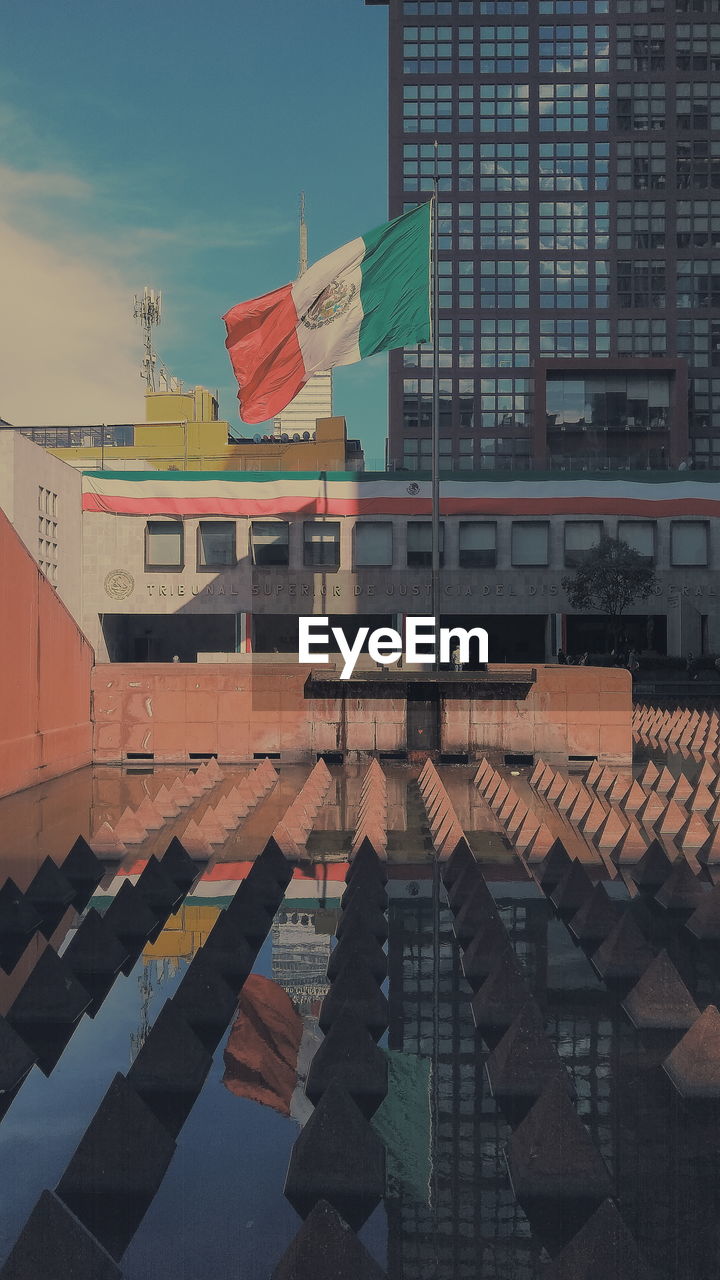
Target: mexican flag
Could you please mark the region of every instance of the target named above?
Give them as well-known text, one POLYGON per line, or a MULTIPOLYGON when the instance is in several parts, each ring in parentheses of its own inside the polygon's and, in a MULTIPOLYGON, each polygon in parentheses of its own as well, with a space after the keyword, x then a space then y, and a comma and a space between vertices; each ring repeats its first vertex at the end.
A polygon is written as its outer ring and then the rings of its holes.
POLYGON ((239 386, 240 417, 247 423, 265 422, 283 410, 313 373, 358 361, 377 352, 430 339, 430 203, 419 206, 334 251, 311 266, 296 281, 259 298, 235 305, 224 317, 227 330, 226 344, 239 386))

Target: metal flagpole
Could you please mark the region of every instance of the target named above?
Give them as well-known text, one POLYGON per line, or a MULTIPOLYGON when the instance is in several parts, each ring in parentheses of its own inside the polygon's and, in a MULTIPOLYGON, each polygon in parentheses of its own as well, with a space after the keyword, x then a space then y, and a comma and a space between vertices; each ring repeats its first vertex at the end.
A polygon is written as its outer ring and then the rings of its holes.
MULTIPOLYGON (((432 326, 433 348, 433 376, 431 442, 431 512, 432 516, 431 533, 431 569, 432 613, 437 629, 440 625, 440 492, 439 469, 440 452, 439 445, 439 314, 438 219, 438 142, 435 138, 434 145, 433 192, 432 207, 432 326)), ((434 669, 439 670, 439 651, 436 645, 434 669)))

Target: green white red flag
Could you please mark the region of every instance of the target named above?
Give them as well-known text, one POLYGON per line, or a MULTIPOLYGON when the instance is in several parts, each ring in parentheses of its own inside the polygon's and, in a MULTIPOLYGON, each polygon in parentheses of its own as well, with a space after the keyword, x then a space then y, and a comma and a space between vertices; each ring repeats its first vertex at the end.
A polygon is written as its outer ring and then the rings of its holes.
POLYGON ((334 251, 308 268, 296 281, 259 298, 235 305, 224 317, 227 330, 226 344, 239 386, 240 417, 247 423, 261 423, 280 413, 314 373, 361 360, 378 352, 429 340, 431 326, 430 203, 419 206, 334 251))

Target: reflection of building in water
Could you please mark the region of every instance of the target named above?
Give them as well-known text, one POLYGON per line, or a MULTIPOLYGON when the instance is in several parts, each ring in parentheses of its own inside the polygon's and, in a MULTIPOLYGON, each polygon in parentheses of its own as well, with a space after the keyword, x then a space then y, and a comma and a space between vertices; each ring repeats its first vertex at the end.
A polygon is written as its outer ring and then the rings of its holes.
POLYGON ((336 915, 329 911, 299 910, 281 910, 276 916, 271 929, 272 949, 272 977, 290 996, 299 1012, 309 1012, 312 1007, 322 1000, 329 987, 326 976, 336 915))

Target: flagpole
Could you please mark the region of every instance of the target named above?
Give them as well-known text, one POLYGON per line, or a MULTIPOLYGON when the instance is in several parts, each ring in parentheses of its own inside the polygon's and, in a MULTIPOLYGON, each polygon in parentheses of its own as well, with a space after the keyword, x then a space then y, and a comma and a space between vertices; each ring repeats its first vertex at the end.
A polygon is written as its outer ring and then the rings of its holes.
MULTIPOLYGON (((432 207, 432 324, 433 346, 433 377, 431 439, 431 511, 432 515, 431 532, 431 577, 432 611, 436 627, 440 627, 440 525, 439 521, 440 497, 439 464, 440 459, 439 438, 439 282, 438 249, 439 242, 438 227, 438 142, 435 138, 434 145, 433 192, 432 207)), ((436 647, 434 670, 439 671, 439 652, 436 647)))

